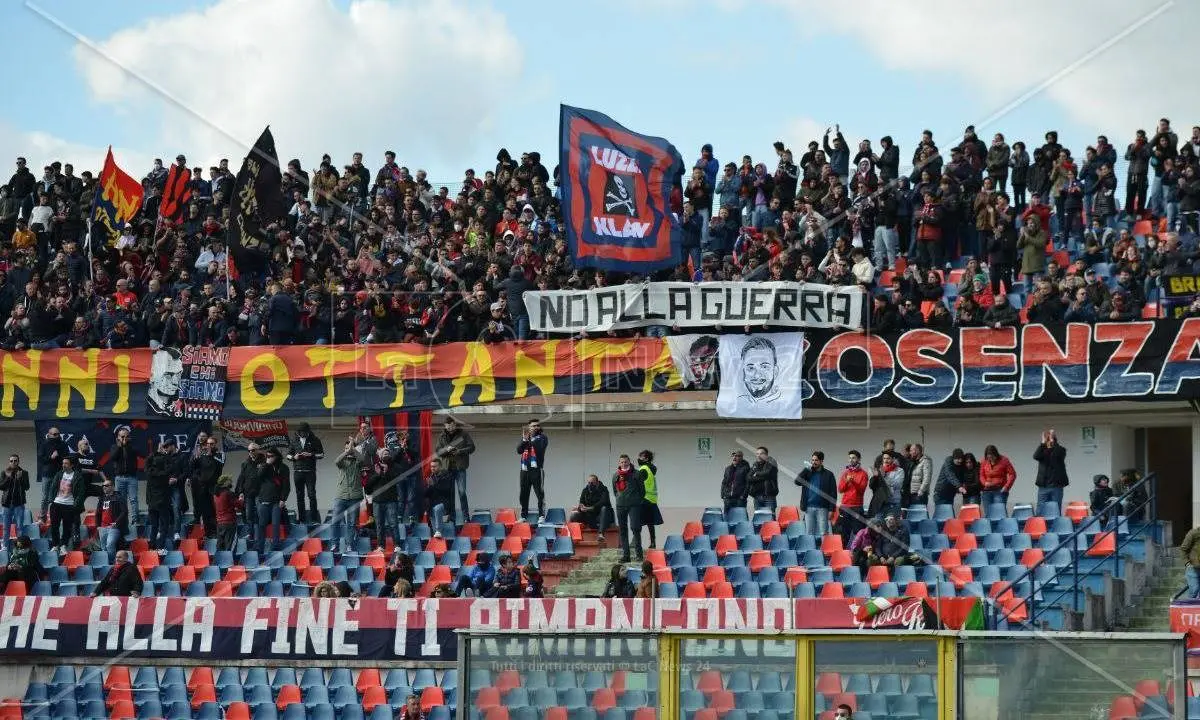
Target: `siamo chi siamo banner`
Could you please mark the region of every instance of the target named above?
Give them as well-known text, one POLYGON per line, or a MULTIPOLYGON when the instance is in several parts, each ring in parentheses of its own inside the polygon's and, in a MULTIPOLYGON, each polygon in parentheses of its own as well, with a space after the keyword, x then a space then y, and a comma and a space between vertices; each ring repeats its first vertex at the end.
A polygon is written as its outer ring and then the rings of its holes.
MULTIPOLYGON (((1124 400, 1190 400, 1200 394, 1200 318, 1008 328, 961 328, 948 332, 920 329, 886 337, 855 331, 814 330, 804 333, 803 368, 799 389, 805 409, 836 408, 869 404, 896 408, 981 406, 1018 403, 1048 404, 1124 400)), ((423 409, 450 408, 541 396, 621 392, 648 393, 681 387, 681 377, 667 342, 660 338, 527 341, 500 344, 458 343, 439 345, 254 346, 230 349, 223 415, 231 418, 308 417, 330 414, 368 416, 423 409)), ((178 387, 151 387, 151 350, 59 350, 0 352, 0 418, 143 417, 147 394, 172 395, 178 387)), ((177 375, 170 374, 154 382, 180 382, 177 375)))
MULTIPOLYGON (((525 599, 237 598, 0 596, 0 656, 110 657, 118 653, 125 657, 280 660, 329 659, 455 661, 457 654, 456 630, 557 634, 580 630, 611 633, 661 631, 772 633, 800 629, 870 630, 875 629, 937 630, 939 622, 922 600, 905 600, 867 620, 858 619, 857 599, 610 599, 588 598, 525 599)), ((978 598, 942 599, 945 617, 967 617, 978 598)), ((610 660, 621 663, 620 643, 615 643, 610 660)))

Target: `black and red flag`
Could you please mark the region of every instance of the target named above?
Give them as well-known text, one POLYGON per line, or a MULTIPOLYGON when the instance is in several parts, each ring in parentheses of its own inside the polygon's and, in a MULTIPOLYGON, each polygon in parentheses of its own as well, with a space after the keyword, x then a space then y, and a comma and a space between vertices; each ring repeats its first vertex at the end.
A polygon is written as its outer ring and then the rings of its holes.
POLYGON ((177 163, 172 165, 168 173, 159 208, 159 215, 162 220, 171 224, 177 224, 182 221, 185 208, 190 200, 192 195, 190 184, 192 177, 191 169, 177 163))
POLYGON ((434 453, 433 414, 431 410, 414 410, 374 416, 359 419, 369 423, 379 447, 386 447, 393 450, 399 446, 401 435, 407 435, 409 450, 415 454, 420 461, 422 478, 428 478, 429 472, 428 460, 432 458, 434 453))

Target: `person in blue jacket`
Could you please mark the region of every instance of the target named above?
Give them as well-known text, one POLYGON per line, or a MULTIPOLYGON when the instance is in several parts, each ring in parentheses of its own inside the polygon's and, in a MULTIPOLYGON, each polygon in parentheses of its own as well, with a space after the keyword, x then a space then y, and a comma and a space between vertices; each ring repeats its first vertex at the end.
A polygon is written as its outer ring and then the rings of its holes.
POLYGON ((816 449, 812 454, 809 467, 802 470, 793 482, 802 488, 800 509, 805 515, 805 525, 809 534, 820 537, 830 533, 832 527, 831 516, 835 510, 838 495, 837 488, 837 478, 824 464, 824 452, 816 449))
POLYGON ((460 571, 454 587, 455 595, 461 597, 468 589, 474 597, 483 597, 491 590, 496 578, 496 571, 490 553, 478 554, 476 565, 465 571, 460 571))

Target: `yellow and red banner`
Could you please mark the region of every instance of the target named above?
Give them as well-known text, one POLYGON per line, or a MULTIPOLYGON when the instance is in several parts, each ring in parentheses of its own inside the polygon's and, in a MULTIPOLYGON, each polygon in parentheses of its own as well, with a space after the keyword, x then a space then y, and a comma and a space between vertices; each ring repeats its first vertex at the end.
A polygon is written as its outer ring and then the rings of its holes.
POLYGON ((92 231, 102 228, 107 234, 110 241, 114 240, 125 226, 137 213, 141 208, 144 192, 140 182, 122 170, 116 163, 110 146, 100 176, 93 205, 92 218, 92 231))

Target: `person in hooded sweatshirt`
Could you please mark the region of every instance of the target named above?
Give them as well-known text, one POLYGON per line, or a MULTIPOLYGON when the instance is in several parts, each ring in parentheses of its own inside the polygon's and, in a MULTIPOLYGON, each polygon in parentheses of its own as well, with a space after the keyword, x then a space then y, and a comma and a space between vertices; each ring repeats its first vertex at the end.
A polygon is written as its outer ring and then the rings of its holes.
POLYGON ((934 491, 934 504, 953 505, 964 484, 965 472, 965 455, 962 449, 956 447, 950 456, 946 458, 936 480, 934 491))
POLYGON ((509 312, 515 327, 516 339, 525 340, 529 338, 530 328, 530 320, 524 297, 525 292, 537 289, 535 284, 526 278, 524 268, 516 264, 510 269, 509 277, 498 284, 498 289, 506 295, 509 312))

